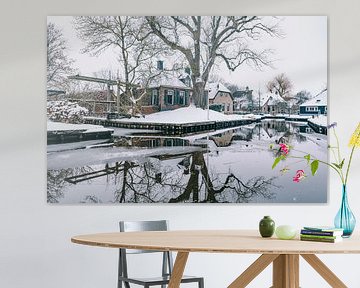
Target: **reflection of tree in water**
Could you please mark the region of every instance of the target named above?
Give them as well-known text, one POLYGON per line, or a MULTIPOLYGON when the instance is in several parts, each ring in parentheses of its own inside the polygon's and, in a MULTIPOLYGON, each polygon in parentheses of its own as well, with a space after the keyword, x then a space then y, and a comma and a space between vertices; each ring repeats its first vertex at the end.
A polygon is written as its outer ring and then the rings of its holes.
POLYGON ((90 167, 82 167, 78 168, 71 168, 56 170, 47 170, 47 203, 58 203, 60 198, 64 198, 64 191, 67 187, 71 185, 69 182, 65 181, 66 178, 84 174, 92 170, 90 167))
POLYGON ((117 182, 115 196, 115 202, 124 203, 151 203, 168 202, 172 203, 183 202, 194 202, 192 203, 207 202, 215 203, 220 202, 248 202, 255 197, 263 197, 269 199, 273 197, 273 193, 269 192, 269 188, 272 186, 273 178, 267 179, 264 177, 255 177, 245 182, 230 172, 222 183, 219 179, 211 179, 204 157, 204 152, 200 152, 191 153, 191 157, 187 157, 181 162, 183 167, 172 165, 168 165, 164 167, 159 167, 161 161, 153 159, 140 165, 133 165, 133 163, 125 162, 122 171, 116 176, 117 182), (186 158, 190 161, 184 164, 186 158))
POLYGON ((273 193, 269 192, 269 189, 272 185, 274 178, 267 179, 264 177, 255 177, 249 180, 245 183, 238 177, 231 173, 229 173, 224 181, 217 180, 218 185, 214 185, 215 180, 210 177, 206 163, 202 152, 195 152, 193 155, 193 161, 191 167, 191 175, 184 192, 177 197, 169 200, 173 203, 186 201, 193 197, 193 202, 209 202, 213 203, 222 202, 231 202, 233 203, 248 202, 256 196, 260 196, 269 199, 273 197, 273 193), (207 191, 206 195, 204 199, 199 199, 199 195, 200 189, 199 184, 199 180, 202 180, 207 191))
POLYGON ((185 176, 183 172, 176 167, 169 166, 163 167, 159 167, 159 160, 151 158, 148 162, 143 163, 139 165, 126 161, 124 163, 122 172, 117 175, 116 180, 117 182, 115 194, 115 202, 124 203, 124 202, 143 203, 150 203, 167 202, 169 195, 179 194, 184 187, 184 180, 185 176))

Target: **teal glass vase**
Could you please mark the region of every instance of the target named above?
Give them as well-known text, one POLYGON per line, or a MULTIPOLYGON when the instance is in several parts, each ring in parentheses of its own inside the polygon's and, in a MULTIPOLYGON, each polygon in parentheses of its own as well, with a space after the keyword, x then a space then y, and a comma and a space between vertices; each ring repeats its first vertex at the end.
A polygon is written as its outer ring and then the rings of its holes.
POLYGON ((335 227, 338 228, 342 228, 343 230, 343 237, 347 237, 346 238, 351 236, 354 230, 356 224, 356 220, 354 215, 351 210, 348 203, 347 190, 347 189, 346 185, 343 185, 342 190, 342 197, 341 206, 335 218, 334 223, 335 227))

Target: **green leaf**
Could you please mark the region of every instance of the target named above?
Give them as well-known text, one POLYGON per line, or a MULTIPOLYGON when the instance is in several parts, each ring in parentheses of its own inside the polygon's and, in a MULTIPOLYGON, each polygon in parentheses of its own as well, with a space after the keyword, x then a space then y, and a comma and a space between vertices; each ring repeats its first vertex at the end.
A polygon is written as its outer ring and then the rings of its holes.
POLYGON ((275 158, 274 162, 272 166, 272 169, 274 169, 283 158, 284 160, 284 158, 282 155, 280 156, 276 158, 275 158))
POLYGON ((345 159, 343 159, 340 164, 339 167, 340 165, 340 169, 342 169, 345 161, 345 159))
POLYGON ((339 169, 341 169, 339 164, 338 164, 334 162, 332 164, 339 169))
POLYGON ((307 164, 309 164, 311 159, 311 158, 310 154, 308 154, 303 157, 307 160, 307 164))
POLYGON ((319 161, 317 160, 315 160, 311 162, 311 172, 313 176, 314 176, 318 169, 319 163, 319 161))
POLYGON ((273 144, 270 144, 269 148, 272 150, 273 148, 273 144))
POLYGON ((343 159, 340 164, 335 163, 331 163, 340 170, 342 169, 345 161, 345 159, 343 159))

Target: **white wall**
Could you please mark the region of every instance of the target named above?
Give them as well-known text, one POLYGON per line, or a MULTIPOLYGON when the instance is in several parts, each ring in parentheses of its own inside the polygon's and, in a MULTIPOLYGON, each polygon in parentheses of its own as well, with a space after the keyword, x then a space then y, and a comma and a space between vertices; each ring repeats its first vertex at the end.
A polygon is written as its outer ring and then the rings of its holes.
MULTIPOLYGON (((207 1, 181 0, 128 1, 104 0, 92 5, 89 1, 52 0, 22 1, 3 1, 0 10, 0 128, 0 287, 18 288, 116 287, 116 250, 79 246, 70 243, 70 236, 77 234, 117 230, 117 220, 122 219, 155 219, 166 218, 171 221, 172 229, 216 229, 257 228, 258 220, 264 215, 272 215, 278 224, 287 223, 297 226, 316 221, 330 224, 340 203, 340 184, 334 173, 330 178, 330 199, 327 205, 178 205, 54 206, 46 204, 46 176, 45 55, 46 15, 119 14, 216 14, 309 15, 329 15, 329 65, 330 121, 337 121, 342 145, 346 145, 350 134, 359 120, 360 97, 359 93, 360 71, 359 0, 339 1, 320 0, 288 1, 280 0, 266 1, 254 0, 218 1, 212 5, 207 1)), ((186 272, 205 276, 207 288, 224 288, 257 256, 192 254, 186 272)), ((360 286, 360 278, 357 274, 360 255, 321 256, 351 288, 360 286)), ((360 151, 357 152, 349 185, 350 199, 355 215, 360 219, 360 151)), ((329 287, 302 261, 301 272, 301 287, 329 287)), ((270 269, 249 286, 261 288, 270 286, 270 269)), ((141 262, 137 262, 138 267, 150 270, 141 262)))

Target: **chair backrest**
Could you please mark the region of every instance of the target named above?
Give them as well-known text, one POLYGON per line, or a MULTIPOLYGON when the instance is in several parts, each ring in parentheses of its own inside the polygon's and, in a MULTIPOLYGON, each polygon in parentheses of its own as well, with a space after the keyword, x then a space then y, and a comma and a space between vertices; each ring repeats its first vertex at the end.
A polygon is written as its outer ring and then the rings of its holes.
MULTIPOLYGON (((163 253, 162 268, 162 275, 164 276, 168 274, 168 273, 172 274, 173 261, 171 253, 168 251, 165 252, 157 251, 141 250, 131 249, 119 249, 119 276, 123 276, 128 277, 127 266, 127 259, 126 255, 129 254, 152 253, 159 253, 159 252, 163 253)), ((119 221, 120 228, 120 232, 126 232, 149 231, 168 231, 168 220, 159 220, 157 221, 119 221)))
MULTIPOLYGON (((155 221, 121 221, 119 222, 120 228, 120 232, 129 232, 148 231, 167 231, 168 229, 168 221, 166 220, 157 220, 155 221)), ((151 253, 160 252, 158 251, 142 250, 130 249, 126 249, 126 254, 134 254, 147 253, 151 253)))

